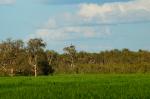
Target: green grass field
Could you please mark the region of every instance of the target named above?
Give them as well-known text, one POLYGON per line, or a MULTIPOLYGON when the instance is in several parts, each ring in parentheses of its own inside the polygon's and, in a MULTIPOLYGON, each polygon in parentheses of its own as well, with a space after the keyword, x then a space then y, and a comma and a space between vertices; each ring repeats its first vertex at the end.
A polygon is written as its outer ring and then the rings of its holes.
POLYGON ((150 75, 146 74, 138 74, 126 75, 112 74, 114 75, 106 74, 91 75, 89 74, 87 75, 59 75, 44 77, 36 77, 38 78, 30 77, 1 77, 0 80, 0 99, 150 99, 150 75))

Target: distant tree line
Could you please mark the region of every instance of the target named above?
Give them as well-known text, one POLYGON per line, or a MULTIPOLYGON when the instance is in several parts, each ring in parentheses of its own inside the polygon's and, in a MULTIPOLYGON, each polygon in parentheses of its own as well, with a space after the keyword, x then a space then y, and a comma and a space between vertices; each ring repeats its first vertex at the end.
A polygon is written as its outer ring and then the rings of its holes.
POLYGON ((130 49, 124 49, 120 50, 116 49, 108 51, 102 51, 98 53, 91 53, 83 51, 78 52, 73 44, 63 49, 64 53, 63 54, 59 54, 59 53, 53 50, 45 50, 46 44, 42 39, 36 38, 35 39, 31 39, 26 43, 25 43, 21 40, 15 40, 9 39, 0 42, 0 75, 3 76, 12 76, 23 75, 30 76, 34 75, 35 77, 39 75, 47 75, 55 73, 108 73, 150 73, 150 52, 145 50, 133 51, 128 50, 130 49))

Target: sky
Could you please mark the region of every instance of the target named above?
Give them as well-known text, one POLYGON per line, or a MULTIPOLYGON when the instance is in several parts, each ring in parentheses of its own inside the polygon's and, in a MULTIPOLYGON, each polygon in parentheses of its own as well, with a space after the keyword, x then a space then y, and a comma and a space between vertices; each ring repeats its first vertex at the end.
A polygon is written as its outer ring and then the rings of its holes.
POLYGON ((127 48, 131 50, 137 50, 139 49, 150 50, 150 0, 0 0, 0 41, 4 40, 8 38, 17 39, 21 39, 26 42, 32 38, 42 38, 47 44, 47 48, 51 50, 55 50, 62 53, 64 47, 71 44, 75 45, 79 51, 85 50, 83 51, 98 52, 103 50, 120 49, 127 48))

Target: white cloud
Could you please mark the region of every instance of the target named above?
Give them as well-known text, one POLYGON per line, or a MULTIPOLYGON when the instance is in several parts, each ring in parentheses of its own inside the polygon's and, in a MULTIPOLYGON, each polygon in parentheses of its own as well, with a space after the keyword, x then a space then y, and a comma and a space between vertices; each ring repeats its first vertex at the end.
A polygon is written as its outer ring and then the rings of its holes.
POLYGON ((150 0, 132 0, 134 1, 122 2, 108 3, 102 4, 104 5, 92 4, 84 4, 80 5, 80 9, 78 13, 82 18, 87 20, 98 21, 102 23, 112 23, 129 22, 133 22, 137 21, 150 20, 150 0))
POLYGON ((63 40, 68 38, 67 32, 66 34, 64 31, 56 30, 42 29, 40 29, 36 31, 35 36, 43 38, 47 40, 47 41, 52 40, 63 40))
POLYGON ((96 4, 84 4, 80 5, 78 11, 75 13, 66 13, 62 14, 59 16, 55 16, 55 18, 51 18, 40 28, 35 31, 35 33, 30 35, 30 37, 39 37, 43 38, 48 41, 51 40, 55 41, 64 40, 80 39, 85 38, 101 38, 109 36, 111 33, 111 32, 108 25, 110 24, 131 23, 133 22, 149 20, 150 22, 150 0, 132 0, 134 1, 122 2, 117 2, 101 4, 102 5, 96 4))
POLYGON ((111 34, 108 32, 110 32, 108 28, 99 28, 99 29, 91 27, 62 27, 64 28, 54 29, 38 29, 36 32, 36 33, 30 35, 30 38, 38 37, 38 38, 40 37, 48 41, 51 40, 57 40, 55 41, 64 40, 79 39, 85 38, 100 37, 106 37, 104 36, 111 34))
POLYGON ((0 0, 0 5, 8 5, 13 4, 17 1, 15 0, 0 0))
MULTIPOLYGON (((62 22, 59 20, 52 19, 50 18, 41 28, 37 29, 35 33, 30 35, 29 38, 40 37, 47 41, 53 40, 54 41, 68 40, 77 39, 87 38, 100 37, 105 37, 106 35, 110 35, 110 33, 109 28, 102 26, 101 27, 97 26, 96 27, 90 26, 81 26, 73 21, 63 20, 63 22, 62 22)), ((63 17, 62 19, 64 19, 63 17)))

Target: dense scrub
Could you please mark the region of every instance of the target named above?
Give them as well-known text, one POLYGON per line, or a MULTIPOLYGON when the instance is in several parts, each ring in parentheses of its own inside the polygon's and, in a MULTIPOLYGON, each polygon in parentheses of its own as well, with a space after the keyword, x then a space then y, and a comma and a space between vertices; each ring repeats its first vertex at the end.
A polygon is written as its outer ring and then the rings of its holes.
POLYGON ((123 75, 118 75, 120 74, 110 75, 107 74, 103 75, 89 75, 85 74, 87 75, 58 75, 46 77, 39 77, 35 78, 31 77, 1 77, 0 84, 0 99, 149 99, 150 97, 150 90, 149 92, 150 86, 150 75, 145 74, 145 75, 141 74, 127 75, 129 74, 123 75))
POLYGON ((42 39, 31 39, 26 43, 25 43, 21 40, 13 40, 9 39, 0 43, 0 75, 8 75, 12 76, 17 75, 47 75, 51 73, 149 73, 150 71, 150 52, 148 51, 143 50, 135 51, 131 51, 128 49, 124 49, 120 50, 116 49, 108 51, 103 51, 95 53, 91 53, 83 51, 78 52, 75 47, 75 46, 72 45, 63 49, 64 53, 60 54, 55 51, 45 49, 46 46, 45 41, 44 43, 42 39))

